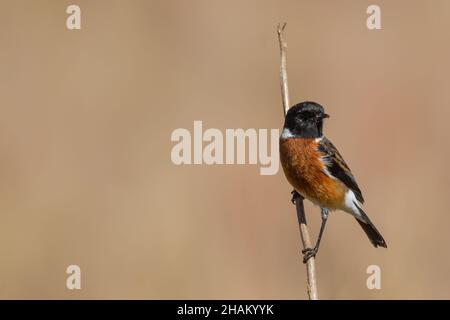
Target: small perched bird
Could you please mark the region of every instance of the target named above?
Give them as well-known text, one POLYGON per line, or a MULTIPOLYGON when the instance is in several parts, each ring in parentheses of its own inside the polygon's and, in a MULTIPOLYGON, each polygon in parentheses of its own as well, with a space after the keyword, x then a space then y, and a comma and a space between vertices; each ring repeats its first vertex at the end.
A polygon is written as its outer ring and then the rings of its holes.
POLYGON ((330 210, 342 210, 354 216, 374 246, 387 247, 385 240, 362 209, 362 205, 364 201, 362 194, 349 168, 335 147, 323 134, 323 119, 330 117, 318 103, 306 101, 291 107, 286 114, 284 126, 280 139, 280 157, 285 176, 294 189, 294 199, 297 193, 320 207, 321 211, 322 222, 317 241, 315 247, 303 250, 303 261, 305 262, 317 253, 328 216, 330 210))

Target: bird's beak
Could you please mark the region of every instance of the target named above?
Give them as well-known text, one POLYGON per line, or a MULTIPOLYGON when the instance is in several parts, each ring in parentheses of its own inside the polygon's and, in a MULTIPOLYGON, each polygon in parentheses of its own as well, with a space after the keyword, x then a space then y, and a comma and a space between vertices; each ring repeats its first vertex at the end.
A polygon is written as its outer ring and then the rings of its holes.
POLYGON ((327 114, 325 113, 322 115, 322 119, 323 119, 331 117, 327 114))

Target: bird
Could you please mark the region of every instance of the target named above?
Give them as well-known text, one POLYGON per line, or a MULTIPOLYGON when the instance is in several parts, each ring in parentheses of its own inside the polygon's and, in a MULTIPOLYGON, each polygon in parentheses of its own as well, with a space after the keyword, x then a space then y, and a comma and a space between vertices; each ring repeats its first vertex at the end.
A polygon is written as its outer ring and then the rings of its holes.
POLYGON ((280 160, 285 175, 288 181, 293 188, 293 202, 300 195, 320 207, 322 221, 317 240, 314 248, 307 248, 302 251, 304 263, 312 257, 316 256, 330 211, 340 210, 352 215, 360 225, 374 247, 387 247, 385 240, 362 208, 364 198, 353 174, 336 147, 323 134, 323 123, 329 116, 320 104, 310 101, 304 101, 291 107, 286 114, 284 124, 279 143, 280 160))

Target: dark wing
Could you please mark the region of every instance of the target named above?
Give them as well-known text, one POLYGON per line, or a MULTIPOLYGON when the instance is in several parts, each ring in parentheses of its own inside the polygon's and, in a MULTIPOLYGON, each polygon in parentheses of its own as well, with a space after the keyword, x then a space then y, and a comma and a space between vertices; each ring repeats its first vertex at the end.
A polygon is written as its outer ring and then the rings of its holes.
POLYGON ((338 151, 332 143, 324 136, 318 144, 318 150, 325 155, 323 157, 325 163, 327 167, 328 172, 333 176, 338 179, 343 183, 351 190, 353 191, 356 197, 359 202, 363 203, 364 201, 361 191, 358 186, 355 179, 352 174, 349 168, 338 151))

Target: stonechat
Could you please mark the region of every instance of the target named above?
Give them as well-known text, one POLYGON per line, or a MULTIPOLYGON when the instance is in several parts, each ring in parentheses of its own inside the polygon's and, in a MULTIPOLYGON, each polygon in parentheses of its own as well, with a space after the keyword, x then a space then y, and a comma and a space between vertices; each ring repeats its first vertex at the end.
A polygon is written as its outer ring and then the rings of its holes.
POLYGON ((320 207, 321 211, 322 222, 317 241, 314 247, 303 250, 304 255, 303 260, 305 262, 317 254, 324 229, 330 211, 339 209, 354 216, 374 246, 387 247, 385 240, 362 209, 364 199, 353 175, 342 157, 336 148, 323 134, 323 120, 330 117, 325 112, 323 107, 317 103, 306 101, 291 107, 286 114, 284 126, 280 139, 280 157, 285 176, 294 189, 293 194, 297 193, 320 207))

